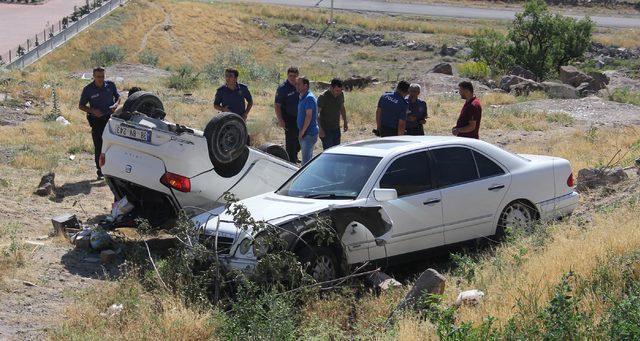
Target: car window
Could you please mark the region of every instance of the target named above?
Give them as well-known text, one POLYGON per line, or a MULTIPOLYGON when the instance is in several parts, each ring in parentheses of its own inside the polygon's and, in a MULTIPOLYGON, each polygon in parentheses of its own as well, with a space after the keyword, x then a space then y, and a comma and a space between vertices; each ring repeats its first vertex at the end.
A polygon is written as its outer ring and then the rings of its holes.
POLYGON ((438 172, 438 185, 441 187, 445 187, 478 179, 478 173, 471 149, 460 147, 449 147, 447 148, 442 148, 431 151, 435 161, 438 172))
POLYGON ((380 188, 392 188, 396 190, 399 196, 407 195, 426 191, 433 188, 431 181, 431 172, 427 152, 420 152, 398 158, 397 160, 393 161, 381 179, 380 184, 380 188))
POLYGON ((491 177, 504 174, 504 170, 494 162, 488 158, 481 154, 473 150, 473 155, 481 178, 491 177))

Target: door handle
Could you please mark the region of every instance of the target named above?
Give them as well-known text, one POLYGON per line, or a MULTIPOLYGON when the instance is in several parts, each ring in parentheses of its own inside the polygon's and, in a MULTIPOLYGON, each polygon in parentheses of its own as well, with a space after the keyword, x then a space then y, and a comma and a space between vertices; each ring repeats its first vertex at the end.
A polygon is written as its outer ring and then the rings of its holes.
POLYGON ((426 200, 428 201, 423 202, 423 205, 428 205, 438 203, 442 200, 438 198, 432 198, 430 199, 426 200))
POLYGON ((505 185, 495 185, 493 186, 488 188, 488 190, 492 191, 501 189, 505 187, 505 185))

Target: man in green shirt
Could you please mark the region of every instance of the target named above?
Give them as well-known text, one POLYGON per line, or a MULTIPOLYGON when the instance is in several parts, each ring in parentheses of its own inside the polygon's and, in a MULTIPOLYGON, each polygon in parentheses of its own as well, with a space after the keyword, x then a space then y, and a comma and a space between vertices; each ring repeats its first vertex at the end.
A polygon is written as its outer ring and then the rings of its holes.
POLYGON ((340 122, 340 116, 343 121, 343 128, 344 132, 348 131, 348 125, 346 115, 346 110, 344 104, 343 84, 341 80, 337 79, 333 79, 330 84, 330 88, 321 94, 318 98, 318 118, 320 129, 319 134, 324 150, 340 144, 341 137, 340 122))

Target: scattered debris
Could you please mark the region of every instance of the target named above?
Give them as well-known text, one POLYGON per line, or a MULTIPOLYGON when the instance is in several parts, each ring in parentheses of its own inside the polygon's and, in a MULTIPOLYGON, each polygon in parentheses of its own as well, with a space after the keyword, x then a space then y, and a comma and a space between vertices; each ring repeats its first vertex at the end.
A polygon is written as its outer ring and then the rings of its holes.
POLYGON ((612 169, 600 168, 587 168, 579 170, 576 182, 576 190, 579 192, 583 192, 588 190, 619 183, 629 178, 623 168, 617 167, 612 169))
POLYGON ((62 116, 58 116, 55 121, 60 124, 64 126, 70 125, 70 123, 67 119, 62 116))
POLYGON ((55 189, 55 185, 54 181, 55 177, 55 173, 51 172, 45 175, 41 178, 40 182, 35 192, 33 193, 39 196, 47 196, 51 194, 55 189))
POLYGON ((365 278, 367 282, 373 286, 377 292, 386 291, 393 287, 399 287, 403 285, 396 280, 385 273, 381 272, 375 272, 365 278))
POLYGON ((90 245, 93 250, 101 251, 106 249, 113 245, 112 240, 110 235, 103 229, 99 227, 91 230, 90 239, 90 245))
POLYGON ((112 304, 107 310, 106 312, 102 313, 100 313, 100 316, 105 317, 113 317, 119 315, 123 310, 123 304, 112 304))
POLYGON ((252 19, 251 17, 251 22, 252 22, 262 29, 267 29, 271 26, 263 19, 258 17, 253 17, 252 19))
POLYGON ((30 287, 36 287, 37 285, 31 282, 27 281, 23 281, 23 283, 22 281, 23 285, 30 287))
POLYGON ((464 291, 460 293, 454 303, 456 306, 460 306, 461 304, 474 305, 478 304, 485 294, 482 291, 475 289, 472 290, 464 291))
POLYGON ((69 154, 69 158, 71 161, 75 160, 76 156, 77 155, 72 154, 70 156, 69 154))
POLYGON ((73 229, 78 230, 72 232, 77 232, 81 229, 80 224, 77 218, 74 214, 67 213, 60 215, 53 218, 52 219, 53 228, 52 235, 58 235, 63 234, 64 236, 66 232, 69 232, 68 229, 73 229))
POLYGON ((77 247, 75 248, 86 249, 90 249, 91 247, 91 240, 90 242, 91 234, 91 229, 89 228, 85 228, 73 235, 70 239, 71 239, 71 243, 77 247))
POLYGON ((112 206, 111 216, 115 221, 119 216, 124 215, 130 212, 134 209, 134 205, 129 202, 126 196, 123 197, 123 198, 118 201, 113 203, 112 206))

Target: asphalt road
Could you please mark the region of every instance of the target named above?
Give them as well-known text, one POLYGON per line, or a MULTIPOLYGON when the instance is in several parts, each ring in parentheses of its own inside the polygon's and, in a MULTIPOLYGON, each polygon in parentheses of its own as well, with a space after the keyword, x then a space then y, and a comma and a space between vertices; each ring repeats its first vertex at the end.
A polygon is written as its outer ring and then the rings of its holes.
MULTIPOLYGON (((483 8, 461 7, 448 5, 444 5, 389 3, 381 1, 371 0, 334 0, 334 8, 342 10, 367 11, 431 16, 459 18, 503 20, 513 20, 516 11, 507 9, 497 9, 483 8)), ((597 26, 623 28, 640 28, 640 15, 633 17, 591 16, 591 19, 595 22, 597 26)), ((250 2, 268 4, 275 4, 302 7, 314 7, 319 0, 242 0, 245 2, 250 2)), ((330 7, 330 0, 323 0, 318 7, 330 7)), ((569 14, 570 17, 579 18, 584 16, 578 15, 569 14)))

